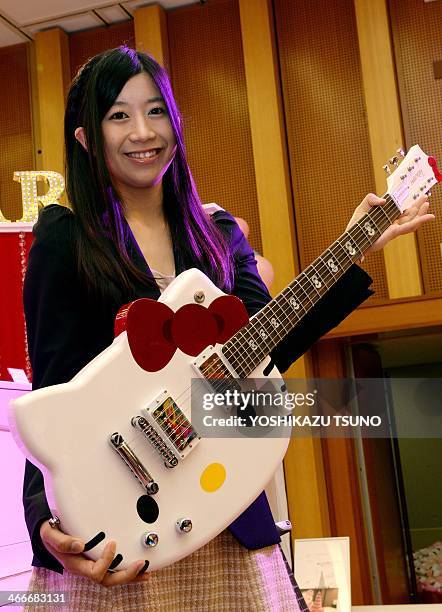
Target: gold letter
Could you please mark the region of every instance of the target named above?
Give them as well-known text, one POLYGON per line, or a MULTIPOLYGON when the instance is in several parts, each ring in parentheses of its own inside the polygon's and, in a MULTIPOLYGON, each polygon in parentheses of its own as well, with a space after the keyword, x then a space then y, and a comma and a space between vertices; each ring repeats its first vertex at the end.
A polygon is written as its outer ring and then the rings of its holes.
MULTIPOLYGON (((63 193, 65 185, 64 179, 62 175, 53 171, 21 171, 19 172, 14 172, 14 180, 21 183, 22 193, 23 215, 19 221, 24 222, 33 222, 37 221, 39 208, 57 202, 63 193), (49 184, 49 188, 46 194, 42 195, 37 194, 37 180, 44 180, 49 184)), ((0 216, 0 221, 3 221, 4 217, 0 216)))

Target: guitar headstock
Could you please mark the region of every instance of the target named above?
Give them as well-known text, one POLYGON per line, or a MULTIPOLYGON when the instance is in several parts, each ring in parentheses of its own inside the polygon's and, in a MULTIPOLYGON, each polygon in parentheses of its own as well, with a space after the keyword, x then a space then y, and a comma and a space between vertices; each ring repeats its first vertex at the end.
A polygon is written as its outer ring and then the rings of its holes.
POLYGON ((418 145, 413 145, 404 157, 401 150, 398 151, 398 155, 389 160, 389 164, 397 168, 391 173, 388 164, 383 167, 389 175, 387 179, 387 191, 393 198, 397 204, 401 212, 412 206, 420 196, 429 192, 433 186, 442 180, 442 173, 438 170, 436 160, 432 157, 426 155, 418 145))

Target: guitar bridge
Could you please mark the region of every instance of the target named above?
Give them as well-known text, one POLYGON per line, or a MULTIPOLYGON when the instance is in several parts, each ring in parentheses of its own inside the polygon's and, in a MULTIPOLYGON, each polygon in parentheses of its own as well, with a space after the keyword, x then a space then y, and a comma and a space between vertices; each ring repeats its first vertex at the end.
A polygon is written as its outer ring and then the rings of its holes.
POLYGON ((174 455, 179 459, 184 459, 193 449, 199 441, 200 437, 185 414, 166 390, 159 397, 154 400, 150 406, 142 411, 151 426, 153 426, 157 435, 156 443, 152 441, 153 445, 158 444, 158 448, 173 450, 174 455))
POLYGON ((157 493, 160 488, 133 450, 127 443, 119 432, 115 432, 110 436, 109 441, 112 447, 121 458, 149 495, 153 495, 157 493))
POLYGON ((146 438, 162 458, 166 467, 171 468, 178 466, 178 460, 174 452, 155 429, 147 420, 147 419, 141 416, 136 416, 131 419, 132 425, 144 434, 146 438))

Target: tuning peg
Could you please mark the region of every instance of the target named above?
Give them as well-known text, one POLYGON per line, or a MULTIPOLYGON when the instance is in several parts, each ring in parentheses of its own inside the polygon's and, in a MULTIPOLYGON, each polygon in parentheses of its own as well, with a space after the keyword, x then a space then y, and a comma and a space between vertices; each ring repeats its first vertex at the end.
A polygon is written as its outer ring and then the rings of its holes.
POLYGON ((403 159, 405 157, 405 153, 403 149, 402 148, 398 148, 396 152, 397 152, 398 156, 403 159))
POLYGON ((386 174, 390 175, 391 173, 391 171, 387 163, 383 166, 383 170, 387 173, 386 174))
POLYGON ((390 164, 395 166, 396 167, 398 166, 399 160, 397 156, 393 156, 389 161, 390 164))

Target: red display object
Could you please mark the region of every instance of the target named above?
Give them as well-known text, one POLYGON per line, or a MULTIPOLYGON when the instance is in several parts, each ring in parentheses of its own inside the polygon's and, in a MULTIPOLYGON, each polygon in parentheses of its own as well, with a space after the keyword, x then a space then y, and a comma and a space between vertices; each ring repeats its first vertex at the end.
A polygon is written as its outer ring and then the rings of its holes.
POLYGON ((430 587, 425 587, 420 590, 420 596, 419 598, 421 603, 428 604, 442 603, 442 589, 438 589, 430 587))
POLYGON ((23 369, 31 381, 31 368, 28 356, 22 298, 23 279, 26 269, 28 253, 33 239, 32 232, 33 223, 0 223, 0 276, 1 280, 0 321, 0 380, 12 380, 7 368, 14 368, 23 369))

